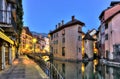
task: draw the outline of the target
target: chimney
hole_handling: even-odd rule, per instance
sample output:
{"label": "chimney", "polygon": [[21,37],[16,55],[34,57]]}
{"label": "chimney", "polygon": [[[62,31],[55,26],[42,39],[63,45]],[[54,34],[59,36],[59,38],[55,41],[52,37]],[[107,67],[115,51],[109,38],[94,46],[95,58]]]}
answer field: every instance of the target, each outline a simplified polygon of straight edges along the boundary
{"label": "chimney", "polygon": [[75,16],[72,16],[72,21],[76,20],[75,19]]}
{"label": "chimney", "polygon": [[58,28],[56,24],[56,30]]}
{"label": "chimney", "polygon": [[61,25],[61,23],[58,23],[58,27],[62,26]]}
{"label": "chimney", "polygon": [[64,25],[64,20],[62,20],[62,25]]}

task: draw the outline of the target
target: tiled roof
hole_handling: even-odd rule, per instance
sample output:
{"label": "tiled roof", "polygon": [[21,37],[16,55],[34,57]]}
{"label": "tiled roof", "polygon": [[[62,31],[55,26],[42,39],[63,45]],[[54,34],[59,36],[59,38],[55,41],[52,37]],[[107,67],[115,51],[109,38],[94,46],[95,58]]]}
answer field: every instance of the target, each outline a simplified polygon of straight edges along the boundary
{"label": "tiled roof", "polygon": [[89,33],[86,33],[85,38],[84,36],[83,40],[93,40],[94,41],[95,40],[92,36],[91,37]]}
{"label": "tiled roof", "polygon": [[119,3],[120,3],[120,1],[112,1],[110,5],[111,6],[113,6]]}
{"label": "tiled roof", "polygon": [[23,29],[27,32],[25,33],[29,35],[32,36],[32,34],[29,29],[29,27],[23,27]]}
{"label": "tiled roof", "polygon": [[86,25],[84,23],[76,19],[75,19],[73,20],[72,20],[63,25],[59,27],[53,31],[52,31],[48,34],[52,34],[61,30],[67,27],[71,27],[72,25],[79,24],[83,26]]}
{"label": "tiled roof", "polygon": [[104,18],[103,22],[105,22],[109,20],[109,19],[115,15],[120,12],[120,1],[113,1],[112,3],[111,1],[111,6],[104,10],[102,12],[99,17],[100,21],[103,16]]}

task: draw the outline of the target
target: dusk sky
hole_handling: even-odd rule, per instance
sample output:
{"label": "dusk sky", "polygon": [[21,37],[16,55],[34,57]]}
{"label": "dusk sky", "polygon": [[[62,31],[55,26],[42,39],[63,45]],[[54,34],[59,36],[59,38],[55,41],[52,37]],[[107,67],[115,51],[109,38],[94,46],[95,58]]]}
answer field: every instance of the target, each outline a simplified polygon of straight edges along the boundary
{"label": "dusk sky", "polygon": [[63,19],[65,23],[71,20],[71,16],[75,15],[75,18],[85,23],[85,27],[83,29],[84,33],[85,32],[94,28],[97,29],[99,27],[100,23],[99,18],[98,18],[102,11],[108,7],[110,6],[111,1],[117,1],[115,0],[23,0],[24,17],[24,25],[29,27],[31,31],[34,31],[40,33],[49,33],[50,30],[54,30],[55,29],[55,25],[62,21]]}

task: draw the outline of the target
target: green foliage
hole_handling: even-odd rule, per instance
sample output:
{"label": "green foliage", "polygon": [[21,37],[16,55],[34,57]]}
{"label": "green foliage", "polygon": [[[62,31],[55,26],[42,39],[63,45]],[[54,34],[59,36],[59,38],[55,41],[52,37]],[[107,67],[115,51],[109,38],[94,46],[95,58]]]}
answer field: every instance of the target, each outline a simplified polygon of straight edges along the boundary
{"label": "green foliage", "polygon": [[20,39],[21,31],[22,33],[23,21],[23,11],[22,0],[18,0],[17,5],[16,13],[17,15],[17,27],[18,39],[18,49],[19,47]]}

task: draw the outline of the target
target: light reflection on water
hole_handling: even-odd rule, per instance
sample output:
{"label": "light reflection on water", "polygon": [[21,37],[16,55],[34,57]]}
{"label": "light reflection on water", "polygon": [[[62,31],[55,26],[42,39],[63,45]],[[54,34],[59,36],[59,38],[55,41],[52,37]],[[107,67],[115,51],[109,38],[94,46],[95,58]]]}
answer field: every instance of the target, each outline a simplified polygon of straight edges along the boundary
{"label": "light reflection on water", "polygon": [[53,63],[58,70],[60,72],[64,79],[120,79],[120,68],[110,67],[103,65],[98,62],[98,60],[96,60],[84,63],[80,62],[80,63],[67,62],[61,61],[53,60]]}

